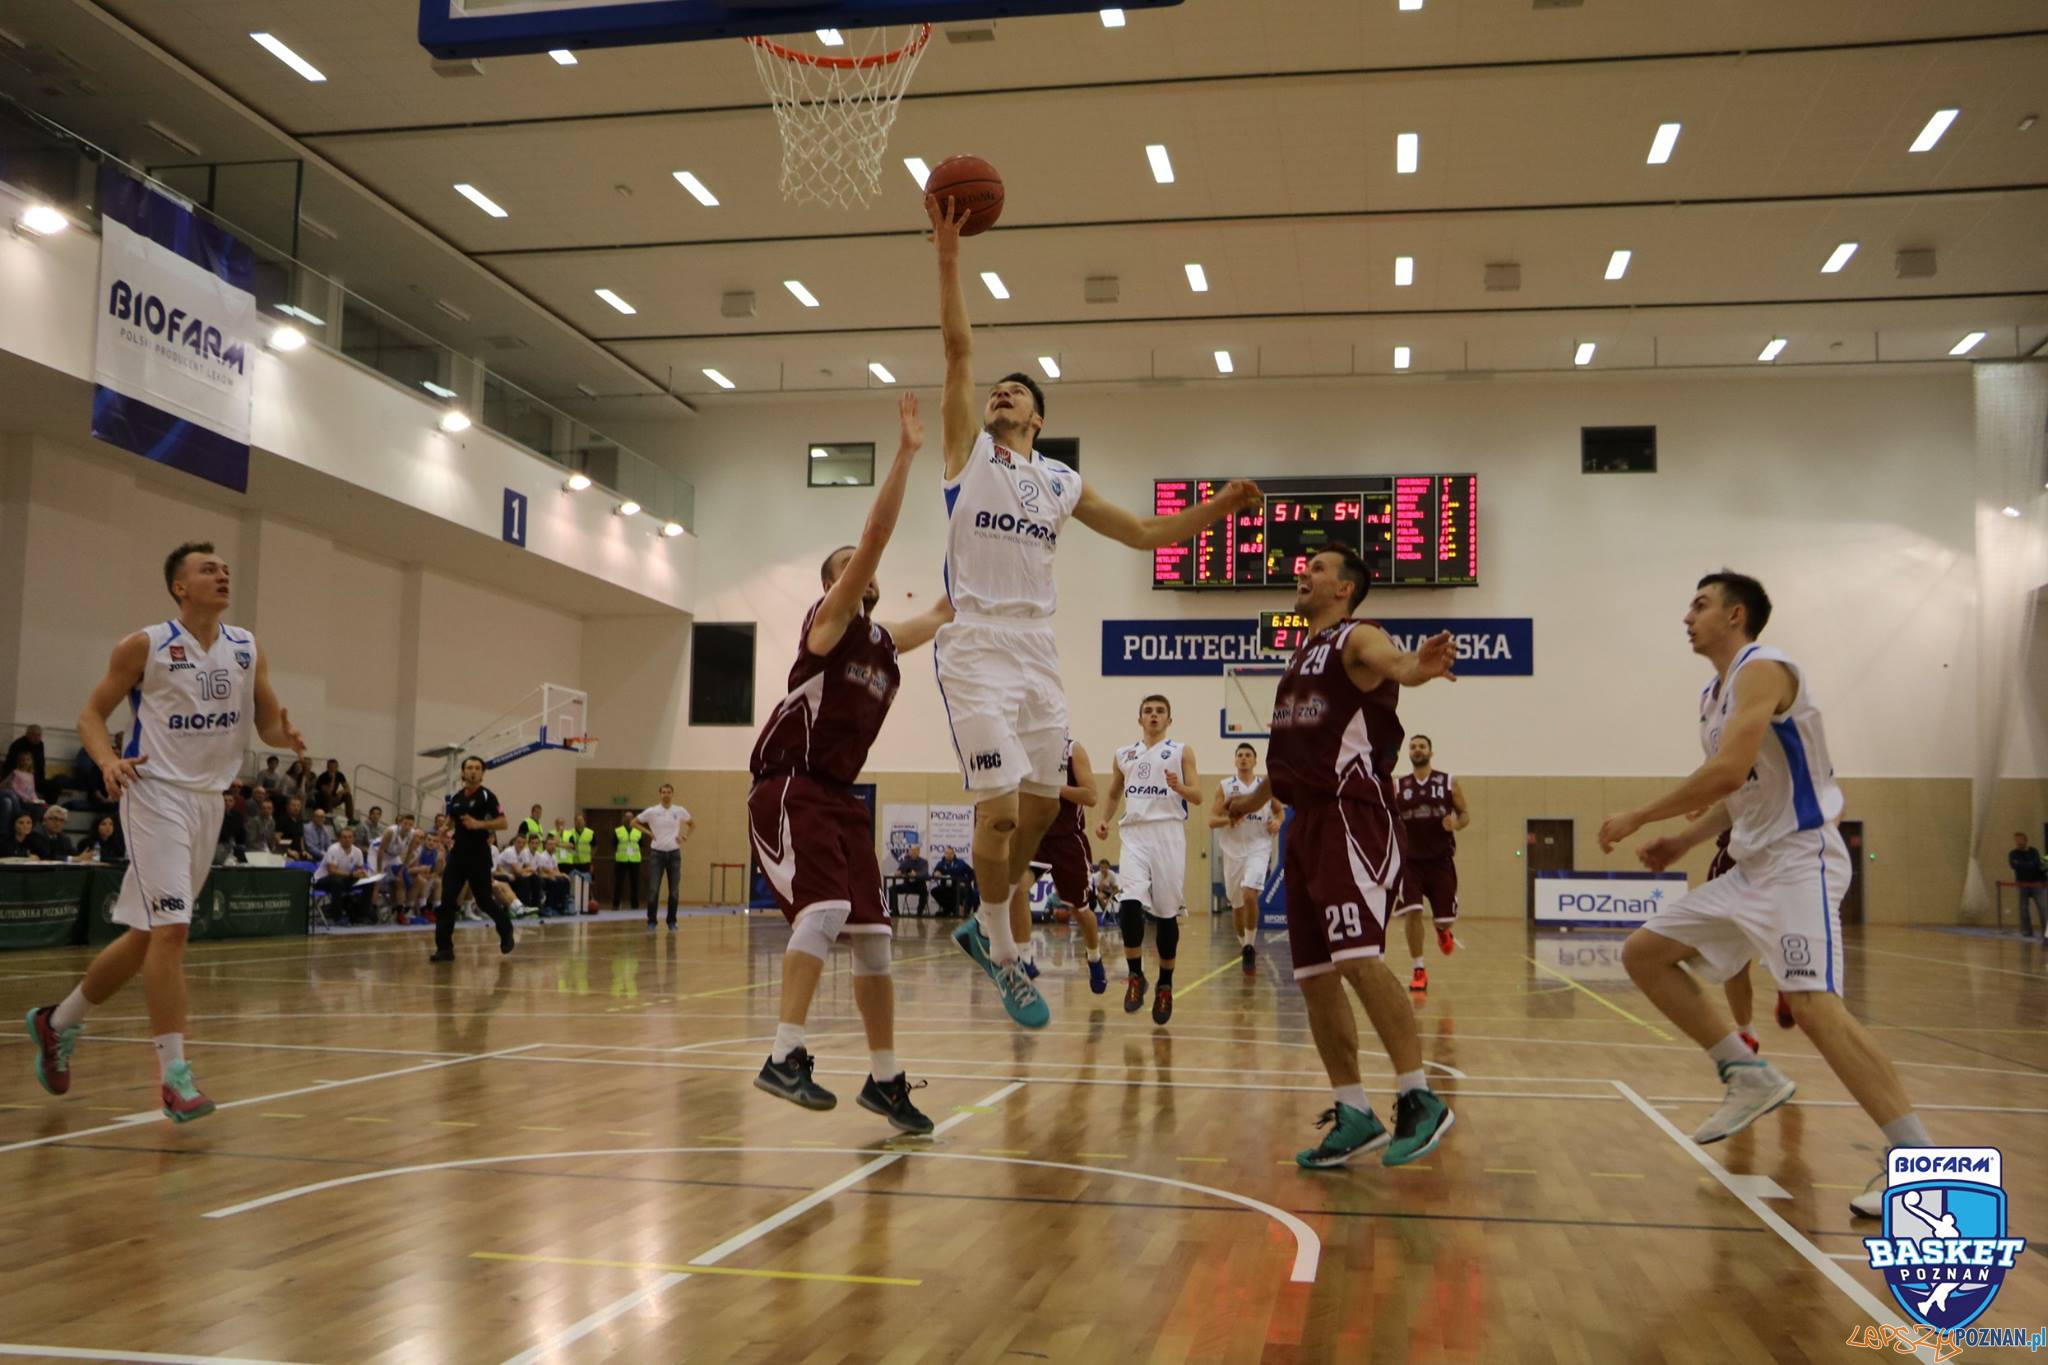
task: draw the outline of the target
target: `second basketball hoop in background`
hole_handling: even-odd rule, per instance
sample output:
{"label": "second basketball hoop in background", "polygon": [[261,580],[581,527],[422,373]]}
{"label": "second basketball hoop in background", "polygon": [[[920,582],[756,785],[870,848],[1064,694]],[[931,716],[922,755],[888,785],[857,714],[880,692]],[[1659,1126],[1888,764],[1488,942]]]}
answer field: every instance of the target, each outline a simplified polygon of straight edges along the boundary
{"label": "second basketball hoop in background", "polygon": [[973,236],[985,231],[998,221],[1004,205],[1004,186],[1000,175],[990,163],[981,157],[963,154],[950,157],[933,167],[926,181],[926,192],[944,202],[962,204],[969,213],[960,230],[960,236]]}

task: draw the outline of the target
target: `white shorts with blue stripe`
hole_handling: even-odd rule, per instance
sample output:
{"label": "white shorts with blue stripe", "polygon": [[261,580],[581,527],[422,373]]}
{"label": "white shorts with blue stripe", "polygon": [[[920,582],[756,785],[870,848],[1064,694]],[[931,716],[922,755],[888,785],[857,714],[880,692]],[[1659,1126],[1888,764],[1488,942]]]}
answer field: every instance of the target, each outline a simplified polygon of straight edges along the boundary
{"label": "white shorts with blue stripe", "polygon": [[1646,926],[1650,931],[1693,947],[1699,954],[1698,975],[1713,982],[1729,980],[1755,959],[1768,966],[1779,990],[1842,992],[1845,975],[1839,911],[1851,878],[1851,856],[1834,825],[1818,829],[1798,831],[1743,861],[1732,871],[1693,890],[1657,913]]}
{"label": "white shorts with blue stripe", "polygon": [[147,932],[159,926],[191,924],[196,900],[208,877],[226,809],[221,794],[198,792],[142,776],[124,791],[119,805],[129,863],[110,916],[114,923]]}

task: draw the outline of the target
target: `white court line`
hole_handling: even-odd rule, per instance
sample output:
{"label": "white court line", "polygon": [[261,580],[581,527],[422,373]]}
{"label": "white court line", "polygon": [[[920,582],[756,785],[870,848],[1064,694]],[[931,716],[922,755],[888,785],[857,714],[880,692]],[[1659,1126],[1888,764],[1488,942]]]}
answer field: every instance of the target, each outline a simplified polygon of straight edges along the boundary
{"label": "white court line", "polygon": [[[2048,1108],[2031,1107],[1960,1105],[1915,1103],[1914,1110],[2035,1115],[2048,1114]],[[1804,1107],[1861,1108],[1855,1100],[1794,1099],[1785,1102],[1789,1107]],[[1718,1104],[1726,1100],[1724,1096],[1650,1096],[1651,1101],[1675,1104]]]}
{"label": "white court line", "polygon": [[45,1358],[126,1362],[140,1362],[144,1365],[289,1365],[289,1363],[236,1357],[194,1355],[133,1351],[121,1351],[5,1343],[0,1343],[0,1356],[21,1356]]}
{"label": "white court line", "polygon": [[[536,1044],[526,1044],[519,1047],[492,1052],[462,1055],[389,1071],[335,1081],[323,1081],[313,1085],[217,1104],[217,1110],[224,1110],[320,1092],[477,1061],[514,1055]],[[104,1125],[66,1132],[0,1146],[0,1154],[52,1144],[78,1138],[131,1129],[138,1123],[163,1118],[161,1110],[143,1110]]]}
{"label": "white court line", "polygon": [[2037,981],[2048,979],[2048,973],[2023,971],[1945,959],[1925,957],[1919,954],[1908,954],[1890,950],[1881,950],[1845,940],[1845,946],[1861,952],[1884,956],[1906,958],[1923,965],[1942,965],[1969,972],[1983,971],[2016,976]]}
{"label": "white court line", "polygon": [[[1630,1086],[1618,1080],[1613,1082],[1615,1088],[1757,1217],[1855,1304],[1880,1324],[1903,1328],[1905,1324],[1896,1314],[1791,1225],[1738,1183],[1738,1179],[1687,1137]],[[1919,1348],[1913,1353],[1931,1362],[1935,1355],[1927,1348]]]}
{"label": "white court line", "polygon": [[[204,1040],[185,1044],[191,1051],[202,1051],[212,1048],[301,1051],[306,1052],[423,1057],[452,1059],[473,1055],[438,1050],[370,1048],[336,1045],[315,1045]],[[153,1045],[153,1039],[97,1035],[85,1035],[79,1040],[88,1043],[115,1043]],[[20,1041],[27,1043],[31,1041],[24,1036]]]}

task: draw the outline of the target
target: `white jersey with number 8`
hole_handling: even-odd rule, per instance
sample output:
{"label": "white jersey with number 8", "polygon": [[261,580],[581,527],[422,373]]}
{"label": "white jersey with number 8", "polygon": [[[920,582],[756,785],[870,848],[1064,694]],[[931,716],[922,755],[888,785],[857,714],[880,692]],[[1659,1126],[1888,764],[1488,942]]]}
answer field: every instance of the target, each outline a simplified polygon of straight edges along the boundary
{"label": "white jersey with number 8", "polygon": [[173,620],[148,627],[149,652],[140,682],[130,695],[135,720],[121,756],[148,761],[137,770],[141,778],[218,796],[239,774],[254,724],[254,681],[257,645],[249,632],[222,623],[214,639],[202,645]]}

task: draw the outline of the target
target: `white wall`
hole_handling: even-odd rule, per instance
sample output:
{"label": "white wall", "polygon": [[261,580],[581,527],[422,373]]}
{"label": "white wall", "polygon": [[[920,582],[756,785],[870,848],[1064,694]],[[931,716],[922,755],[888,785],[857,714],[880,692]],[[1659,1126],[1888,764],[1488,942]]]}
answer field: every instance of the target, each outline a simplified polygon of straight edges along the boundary
{"label": "white wall", "polygon": [[[1698,762],[1693,706],[1706,667],[1688,652],[1679,622],[1697,576],[1724,563],[1763,578],[1778,606],[1766,638],[1807,665],[1825,705],[1837,768],[1856,776],[1958,775],[1968,771],[1972,593],[1972,414],[1968,374],[1960,368],[1845,375],[1568,376],[1548,379],[1178,387],[1116,392],[1050,389],[1051,434],[1080,437],[1084,477],[1113,500],[1147,511],[1154,476],[1477,470],[1481,478],[1481,588],[1374,593],[1370,614],[1534,617],[1536,674],[1526,679],[1474,679],[1409,695],[1403,718],[1437,737],[1446,766],[1479,774],[1668,775]],[[803,608],[817,594],[816,565],[827,549],[857,536],[873,490],[804,488],[806,449],[814,440],[874,440],[881,460],[894,449],[894,403],[880,393],[867,400],[716,405],[687,432],[703,518],[696,619],[759,621],[756,716],[779,699]],[[1221,770],[1216,678],[1100,678],[1100,620],[1107,617],[1247,617],[1289,604],[1286,595],[1153,593],[1147,559],[1073,526],[1060,547],[1060,640],[1077,734],[1100,753],[1129,738],[1140,695],[1165,690],[1211,771]],[[884,620],[938,593],[943,527],[937,452],[928,448],[881,578]],[[928,662],[912,658],[904,691],[869,765],[876,770],[945,770],[954,764]],[[1579,474],[1580,425],[1657,424],[1661,471],[1653,476]],[[668,767],[742,768],[752,730],[676,728]]]}

